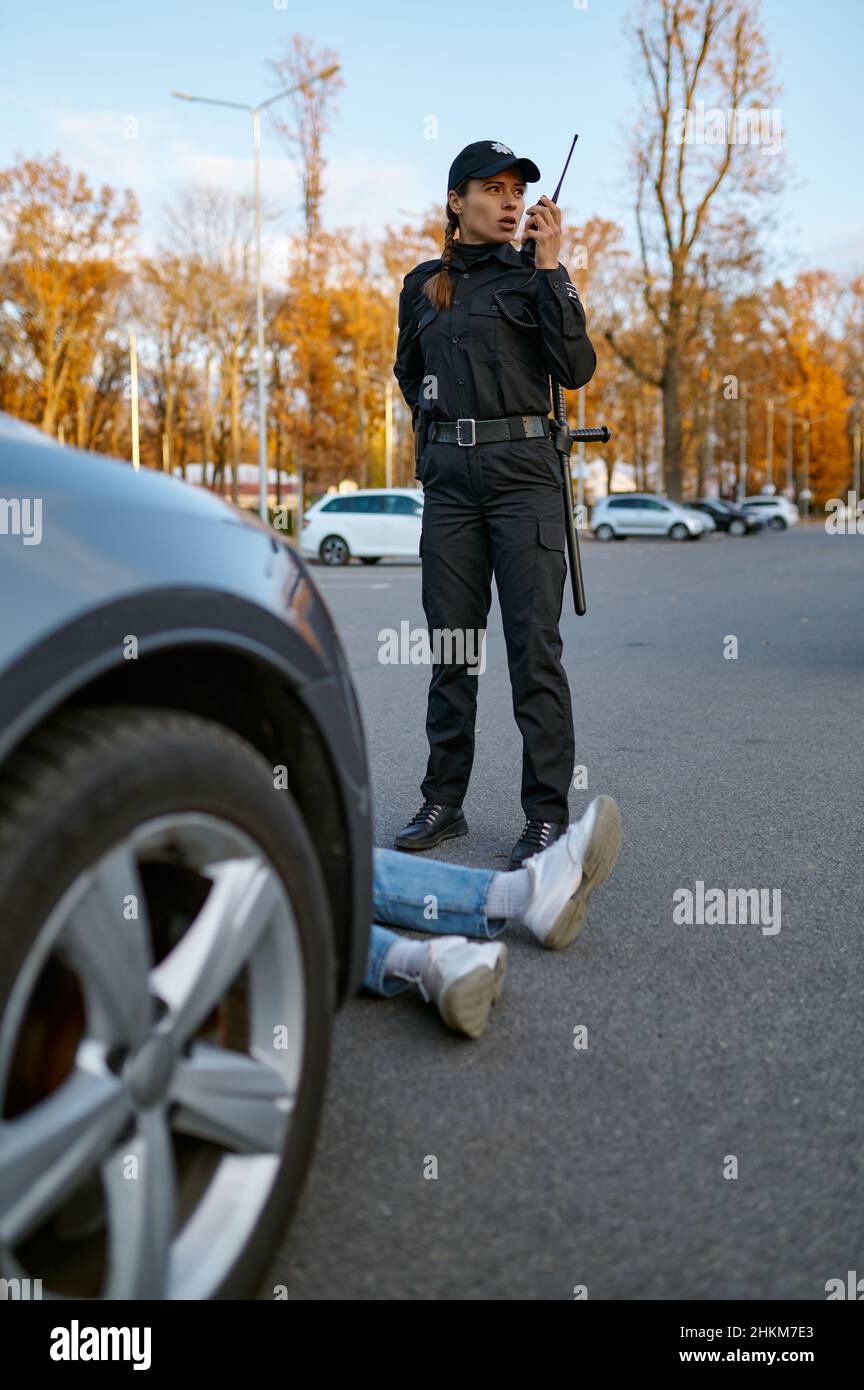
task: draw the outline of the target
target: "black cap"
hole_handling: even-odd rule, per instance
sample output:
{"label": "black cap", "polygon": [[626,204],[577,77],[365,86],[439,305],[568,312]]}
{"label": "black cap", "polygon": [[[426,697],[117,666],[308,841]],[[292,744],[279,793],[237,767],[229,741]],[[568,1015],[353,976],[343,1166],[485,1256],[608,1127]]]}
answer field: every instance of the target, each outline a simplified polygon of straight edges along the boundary
{"label": "black cap", "polygon": [[456,187],[466,178],[487,178],[515,165],[519,167],[526,183],[539,181],[541,177],[538,167],[529,159],[515,156],[513,151],[501,141],[479,141],[466,146],[456,157],[451,165],[448,177],[448,192]]}

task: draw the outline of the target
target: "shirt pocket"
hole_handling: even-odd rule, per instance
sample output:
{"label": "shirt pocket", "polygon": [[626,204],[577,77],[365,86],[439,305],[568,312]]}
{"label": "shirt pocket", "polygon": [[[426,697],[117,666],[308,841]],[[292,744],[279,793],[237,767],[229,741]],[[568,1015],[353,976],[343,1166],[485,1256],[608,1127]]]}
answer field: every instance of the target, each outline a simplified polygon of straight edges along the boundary
{"label": "shirt pocket", "polygon": [[499,327],[500,313],[489,299],[478,299],[470,305],[469,309],[466,347],[470,357],[476,361],[487,362],[494,362],[497,358],[499,350]]}

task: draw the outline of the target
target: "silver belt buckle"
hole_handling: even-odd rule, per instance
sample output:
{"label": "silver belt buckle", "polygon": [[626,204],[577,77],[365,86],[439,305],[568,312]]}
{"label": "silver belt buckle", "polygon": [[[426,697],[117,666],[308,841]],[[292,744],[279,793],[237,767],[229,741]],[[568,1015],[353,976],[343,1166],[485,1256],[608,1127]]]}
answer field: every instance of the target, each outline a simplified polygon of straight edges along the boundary
{"label": "silver belt buckle", "polygon": [[[457,430],[457,445],[464,447],[469,447],[476,444],[476,422],[474,418],[462,417],[456,420]],[[461,426],[464,424],[471,424],[471,436],[470,440],[463,440],[461,436]]]}

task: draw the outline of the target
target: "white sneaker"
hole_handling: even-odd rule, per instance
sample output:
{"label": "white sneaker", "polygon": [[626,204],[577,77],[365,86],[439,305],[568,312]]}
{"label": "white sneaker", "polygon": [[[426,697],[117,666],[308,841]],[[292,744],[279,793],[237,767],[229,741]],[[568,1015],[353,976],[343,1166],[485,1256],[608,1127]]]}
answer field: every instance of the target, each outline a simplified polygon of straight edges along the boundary
{"label": "white sneaker", "polygon": [[527,859],[523,866],[532,876],[532,897],[523,921],[547,949],[562,949],[573,941],[583,925],[591,891],[609,876],[615,863],[620,845],[620,813],[616,802],[606,794],[593,799],[582,819],[572,825],[551,847]]}
{"label": "white sneaker", "polygon": [[506,945],[496,942],[473,942],[462,936],[435,937],[430,943],[426,961],[418,985],[424,998],[435,1002],[443,1020],[450,1027],[476,1039],[483,1032],[488,1022],[491,1006],[500,995],[506,963]]}

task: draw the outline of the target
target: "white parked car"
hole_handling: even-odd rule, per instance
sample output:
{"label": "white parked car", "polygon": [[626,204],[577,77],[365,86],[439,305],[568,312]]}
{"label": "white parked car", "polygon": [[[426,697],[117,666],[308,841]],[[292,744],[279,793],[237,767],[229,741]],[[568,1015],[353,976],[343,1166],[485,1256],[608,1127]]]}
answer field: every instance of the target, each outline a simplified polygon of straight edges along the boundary
{"label": "white parked car", "polygon": [[348,493],[327,495],[311,506],[304,514],[299,550],[304,557],[315,558],[330,566],[346,565],[354,556],[366,564],[373,564],[383,557],[418,557],[423,511],[423,494],[418,488],[391,488],[387,489],[363,489]]}
{"label": "white parked car", "polygon": [[768,528],[782,530],[799,522],[800,518],[797,506],[782,495],[760,495],[744,498],[741,507],[759,516]]}
{"label": "white parked car", "polygon": [[592,510],[590,527],[597,540],[606,541],[634,536],[665,536],[675,540],[699,539],[710,528],[705,523],[706,519],[703,515],[666,498],[651,494],[627,493],[610,496],[600,500]]}

